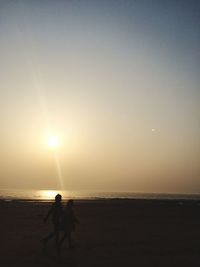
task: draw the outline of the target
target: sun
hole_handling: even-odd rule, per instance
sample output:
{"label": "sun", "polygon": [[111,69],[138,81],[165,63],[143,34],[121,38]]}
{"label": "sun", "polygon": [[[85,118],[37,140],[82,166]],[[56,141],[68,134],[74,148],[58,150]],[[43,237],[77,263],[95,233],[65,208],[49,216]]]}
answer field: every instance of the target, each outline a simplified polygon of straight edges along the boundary
{"label": "sun", "polygon": [[59,140],[57,136],[49,136],[47,140],[47,144],[49,148],[54,149],[58,147],[59,145]]}

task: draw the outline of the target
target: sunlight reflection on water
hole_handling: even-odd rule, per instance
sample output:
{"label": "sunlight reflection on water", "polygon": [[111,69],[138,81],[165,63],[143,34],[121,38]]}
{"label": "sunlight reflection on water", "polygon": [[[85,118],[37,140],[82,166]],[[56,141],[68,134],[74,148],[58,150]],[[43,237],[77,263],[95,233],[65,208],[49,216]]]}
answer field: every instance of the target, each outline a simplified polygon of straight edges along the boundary
{"label": "sunlight reflection on water", "polygon": [[38,200],[42,201],[42,200],[46,201],[50,200],[49,201],[55,200],[54,199],[57,194],[61,194],[63,199],[75,198],[79,198],[82,196],[81,194],[77,192],[57,190],[17,190],[19,189],[13,190],[7,189],[3,189],[1,190],[0,191],[0,199],[11,200],[19,199],[24,200]]}
{"label": "sunlight reflection on water", "polygon": [[61,191],[51,190],[38,190],[38,193],[37,193],[40,199],[46,199],[51,200],[51,199],[53,200],[57,194],[61,194],[62,196],[62,192]]}
{"label": "sunlight reflection on water", "polygon": [[75,198],[79,198],[80,194],[78,194],[74,192],[70,191],[54,190],[37,190],[37,193],[36,194],[38,199],[47,200],[54,200],[54,199],[57,194],[61,194],[63,199]]}

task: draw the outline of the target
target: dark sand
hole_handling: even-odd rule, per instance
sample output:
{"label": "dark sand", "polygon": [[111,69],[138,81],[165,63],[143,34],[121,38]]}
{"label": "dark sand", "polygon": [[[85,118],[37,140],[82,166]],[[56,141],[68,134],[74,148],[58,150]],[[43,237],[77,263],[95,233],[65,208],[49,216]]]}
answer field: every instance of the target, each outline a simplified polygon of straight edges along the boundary
{"label": "dark sand", "polygon": [[74,234],[73,239],[76,247],[70,251],[67,247],[67,242],[63,245],[61,257],[57,256],[53,241],[49,244],[46,255],[42,253],[41,239],[51,230],[51,220],[44,225],[43,218],[46,214],[50,204],[46,203],[16,202],[0,202],[0,227],[1,231],[0,266],[4,267],[11,266],[24,266],[28,267],[37,266],[77,266],[86,267],[134,266],[138,267],[143,266],[150,266],[169,267],[173,266],[190,267],[200,266],[200,207],[196,201],[189,201],[181,203],[173,201],[116,200],[106,201],[97,200],[97,201],[82,201],[75,202],[75,212],[81,223]]}

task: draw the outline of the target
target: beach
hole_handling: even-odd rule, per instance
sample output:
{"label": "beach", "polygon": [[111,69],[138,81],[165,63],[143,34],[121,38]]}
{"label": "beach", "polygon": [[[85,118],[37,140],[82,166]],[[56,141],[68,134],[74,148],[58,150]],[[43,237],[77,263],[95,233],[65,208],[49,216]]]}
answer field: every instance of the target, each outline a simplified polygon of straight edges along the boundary
{"label": "beach", "polygon": [[52,230],[51,219],[44,224],[43,219],[47,213],[51,204],[47,202],[27,201],[0,201],[0,211],[1,217],[0,222],[1,250],[1,266],[31,266],[79,266],[83,267],[136,266],[158,266],[162,267],[181,266],[200,266],[200,207],[198,201],[158,200],[104,200],[82,200],[75,201],[74,211],[80,222],[72,236],[74,246],[73,250],[68,248],[66,241],[61,249],[61,254],[57,255],[54,241],[49,242],[46,252],[43,252],[41,240]]}

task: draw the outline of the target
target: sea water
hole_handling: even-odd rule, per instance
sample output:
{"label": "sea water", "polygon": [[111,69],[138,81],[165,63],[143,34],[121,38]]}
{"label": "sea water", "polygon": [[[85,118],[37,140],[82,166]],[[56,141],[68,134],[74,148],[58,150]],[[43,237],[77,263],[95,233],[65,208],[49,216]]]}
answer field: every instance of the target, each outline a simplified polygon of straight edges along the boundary
{"label": "sea water", "polygon": [[79,191],[57,190],[37,190],[25,189],[21,190],[17,189],[0,189],[0,199],[9,201],[16,200],[33,200],[46,201],[50,201],[54,199],[56,194],[61,194],[64,199],[83,199],[87,200],[91,199],[170,199],[181,199],[196,200],[194,199],[200,200],[200,194],[176,194],[146,193],[124,192],[105,192],[83,191]]}

